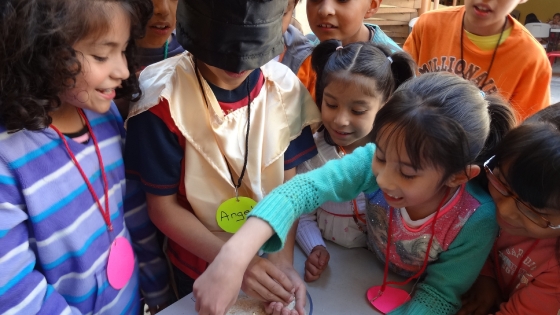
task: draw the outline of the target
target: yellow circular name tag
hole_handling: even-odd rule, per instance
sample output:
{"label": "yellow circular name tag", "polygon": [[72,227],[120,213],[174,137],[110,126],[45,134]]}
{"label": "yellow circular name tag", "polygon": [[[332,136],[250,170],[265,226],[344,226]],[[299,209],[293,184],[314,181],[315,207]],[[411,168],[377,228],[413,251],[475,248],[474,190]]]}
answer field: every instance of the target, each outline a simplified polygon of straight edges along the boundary
{"label": "yellow circular name tag", "polygon": [[235,233],[244,223],[247,219],[249,212],[253,209],[257,202],[250,198],[246,197],[234,197],[223,202],[218,208],[216,215],[216,219],[219,226],[225,231],[231,233]]}

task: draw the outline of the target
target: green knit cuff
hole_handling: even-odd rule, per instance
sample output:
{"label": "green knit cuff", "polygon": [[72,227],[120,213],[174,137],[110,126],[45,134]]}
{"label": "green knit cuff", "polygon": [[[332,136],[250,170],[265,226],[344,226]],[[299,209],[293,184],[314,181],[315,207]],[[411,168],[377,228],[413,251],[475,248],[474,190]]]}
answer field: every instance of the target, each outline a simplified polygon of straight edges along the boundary
{"label": "green knit cuff", "polygon": [[248,216],[258,218],[266,222],[271,226],[275,233],[263,246],[261,249],[266,253],[275,252],[281,250],[283,247],[289,231],[297,218],[294,214],[293,210],[289,211],[286,209],[293,209],[293,206],[287,198],[281,194],[276,194],[272,193],[265,198],[250,212]]}

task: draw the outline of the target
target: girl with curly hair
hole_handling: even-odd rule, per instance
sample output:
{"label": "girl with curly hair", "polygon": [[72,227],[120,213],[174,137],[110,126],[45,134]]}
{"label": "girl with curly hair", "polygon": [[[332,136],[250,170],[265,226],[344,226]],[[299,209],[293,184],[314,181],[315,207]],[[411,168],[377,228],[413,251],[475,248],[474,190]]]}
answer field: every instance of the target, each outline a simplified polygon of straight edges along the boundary
{"label": "girl with curly hair", "polygon": [[166,265],[159,252],[154,227],[148,219],[142,193],[125,180],[122,153],[124,134],[121,119],[113,102],[114,97],[140,97],[137,78],[133,75],[137,65],[128,62],[134,54],[134,40],[142,35],[142,30],[152,11],[151,0],[9,0],[0,7],[0,218],[0,314],[89,314],[94,313],[117,314],[140,314],[142,305],[139,289],[153,312],[167,301],[167,283],[158,279],[166,279]]}

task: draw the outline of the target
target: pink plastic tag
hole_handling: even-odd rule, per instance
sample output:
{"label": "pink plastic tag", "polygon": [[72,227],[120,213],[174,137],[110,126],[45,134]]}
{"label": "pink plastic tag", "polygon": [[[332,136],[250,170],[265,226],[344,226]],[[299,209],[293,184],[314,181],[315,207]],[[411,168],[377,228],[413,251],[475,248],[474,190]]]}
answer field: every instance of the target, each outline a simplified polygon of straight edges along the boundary
{"label": "pink plastic tag", "polygon": [[128,283],[133,273],[135,264],[133,250],[131,245],[125,237],[118,237],[113,242],[109,254],[107,269],[107,275],[109,283],[114,289],[121,289]]}
{"label": "pink plastic tag", "polygon": [[396,288],[388,286],[387,285],[384,291],[380,296],[379,293],[381,286],[374,286],[369,289],[366,294],[368,301],[379,311],[384,314],[388,313],[410,300],[410,296],[409,293],[401,289]]}

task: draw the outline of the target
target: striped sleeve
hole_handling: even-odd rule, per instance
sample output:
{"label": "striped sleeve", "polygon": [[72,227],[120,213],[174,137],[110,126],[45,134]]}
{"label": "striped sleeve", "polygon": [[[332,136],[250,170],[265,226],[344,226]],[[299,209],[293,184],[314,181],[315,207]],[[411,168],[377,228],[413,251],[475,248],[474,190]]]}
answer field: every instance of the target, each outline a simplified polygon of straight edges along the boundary
{"label": "striped sleeve", "polygon": [[154,224],[150,220],[147,211],[147,207],[145,201],[145,194],[139,181],[127,180],[126,185],[126,194],[124,198],[124,203],[125,221],[131,237],[133,247],[138,259],[140,271],[140,287],[146,303],[150,306],[160,305],[169,301],[170,294],[170,290],[168,278],[168,267],[163,252],[161,244],[158,240],[157,230]]}
{"label": "striped sleeve", "polygon": [[47,284],[45,277],[36,267],[36,257],[31,248],[35,246],[33,237],[27,227],[28,216],[26,210],[25,202],[20,190],[19,184],[3,161],[0,165],[0,221],[0,314],[66,314],[79,313],[78,311],[70,307],[62,296],[56,292],[52,286]]}

